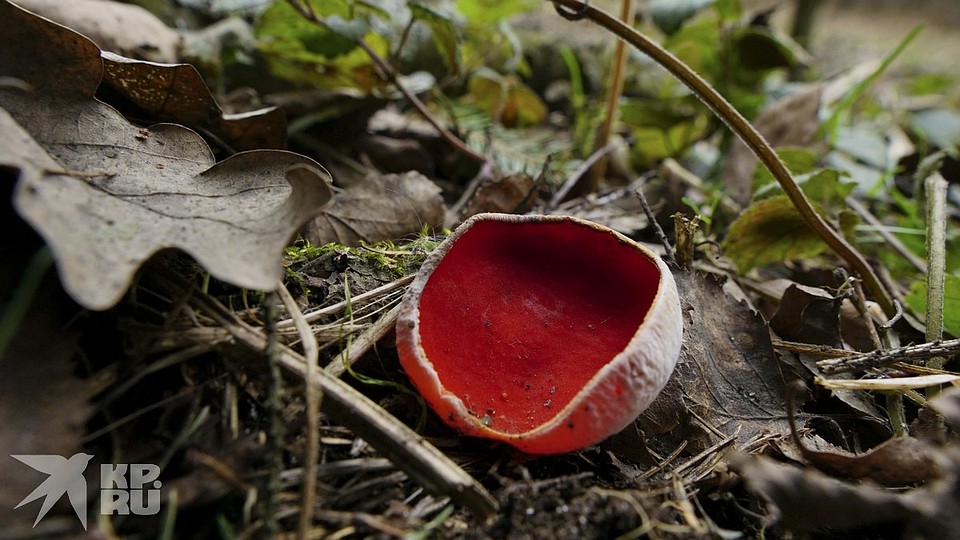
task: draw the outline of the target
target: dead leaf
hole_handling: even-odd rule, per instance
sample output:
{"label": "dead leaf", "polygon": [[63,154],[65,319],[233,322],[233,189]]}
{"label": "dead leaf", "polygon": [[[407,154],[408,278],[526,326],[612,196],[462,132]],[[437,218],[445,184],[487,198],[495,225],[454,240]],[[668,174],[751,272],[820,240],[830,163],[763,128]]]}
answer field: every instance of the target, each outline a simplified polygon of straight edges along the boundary
{"label": "dead leaf", "polygon": [[[162,64],[135,60],[107,52],[102,52],[104,68],[100,97],[111,96],[110,102],[122,110],[124,105],[136,107],[136,115],[139,121],[172,122],[214,135],[217,141],[224,144],[232,151],[260,149],[283,149],[286,141],[286,116],[280,108],[273,107],[237,114],[226,114],[216,102],[198,71],[191,64]],[[112,92],[103,92],[108,87]]]}
{"label": "dead leaf", "polygon": [[[760,111],[753,123],[760,132],[774,148],[785,146],[808,146],[820,124],[818,116],[820,107],[822,88],[818,85],[812,85],[771,104]],[[746,205],[751,196],[751,183],[752,175],[758,161],[754,154],[741,141],[736,140],[731,147],[724,173],[728,194],[731,198],[742,205]]]}
{"label": "dead leaf", "polygon": [[791,341],[835,347],[841,347],[840,322],[840,311],[842,298],[835,297],[823,289],[796,284],[791,284],[784,293],[775,314],[770,320],[770,326],[782,338]]}
{"label": "dead leaf", "polygon": [[818,471],[779,464],[763,456],[742,456],[734,460],[733,466],[743,477],[749,490],[758,493],[771,504],[770,521],[784,528],[799,531],[826,530],[834,531],[887,523],[898,528],[894,530],[898,538],[960,538],[960,504],[957,499],[958,479],[956,473],[958,461],[957,448],[951,451],[944,454],[952,460],[952,473],[925,486],[905,493],[894,492],[868,484],[853,484],[832,478]]}
{"label": "dead leaf", "polygon": [[67,2],[60,0],[17,0],[16,4],[28,10],[53,20],[87,37],[103,49],[135,58],[161,62],[177,62],[181,41],[180,35],[147,10],[139,6],[114,1],[100,0],[71,0]]}
{"label": "dead leaf", "polygon": [[530,194],[535,184],[535,179],[529,175],[521,173],[502,176],[497,176],[481,183],[470,197],[469,201],[458,217],[462,221],[476,214],[485,212],[514,213],[525,211],[520,206],[526,202],[528,207],[531,200]]}
{"label": "dead leaf", "polygon": [[902,496],[871,486],[848,484],[830,477],[813,469],[805,469],[779,464],[763,456],[744,456],[734,461],[734,466],[744,478],[749,489],[763,496],[771,505],[771,521],[787,529],[800,530],[845,529],[873,524],[903,521],[908,518],[912,510]]}
{"label": "dead leaf", "polygon": [[802,455],[819,469],[834,476],[853,479],[868,479],[883,485],[892,486],[905,486],[939,477],[948,465],[942,457],[939,449],[921,440],[911,437],[894,437],[864,453],[852,454],[835,447],[830,451],[810,449],[805,445],[801,446]]}
{"label": "dead leaf", "polygon": [[346,245],[356,245],[361,241],[371,242],[396,239],[404,235],[417,232],[425,225],[434,228],[442,226],[444,219],[444,207],[440,188],[419,172],[410,171],[404,174],[391,174],[368,178],[338,194],[331,206],[315,218],[304,230],[304,236],[312,243],[319,245],[336,242]]}
{"label": "dead leaf", "polygon": [[[92,98],[103,71],[99,50],[86,38],[2,1],[0,5],[0,30],[6,38],[0,46],[0,63],[9,75],[30,84],[32,92],[0,88],[0,158],[0,162],[21,170],[14,196],[15,208],[46,240],[54,252],[65,289],[81,304],[91,309],[107,309],[120,299],[141,264],[162,248],[180,248],[190,254],[216,278],[246,288],[272,291],[282,274],[280,262],[282,250],[297,231],[329,198],[328,175],[319,164],[303,156],[283,151],[254,151],[237,154],[217,165],[207,144],[194,132],[177,125],[162,124],[146,129],[130,124],[112,108]],[[23,44],[31,44],[35,54],[23,55]]]}
{"label": "dead leaf", "polygon": [[[726,294],[716,278],[691,271],[674,271],[684,313],[684,345],[679,363],[670,383],[652,407],[662,419],[672,414],[662,409],[667,403],[656,404],[664,399],[670,400],[675,378],[681,393],[671,399],[680,402],[673,406],[687,408],[702,420],[730,436],[740,428],[736,444],[741,445],[761,435],[782,436],[789,433],[785,403],[785,384],[779,361],[774,352],[766,325],[761,316],[743,303],[737,302]],[[672,416],[689,423],[689,413],[676,409]],[[651,431],[642,425],[645,432]]]}

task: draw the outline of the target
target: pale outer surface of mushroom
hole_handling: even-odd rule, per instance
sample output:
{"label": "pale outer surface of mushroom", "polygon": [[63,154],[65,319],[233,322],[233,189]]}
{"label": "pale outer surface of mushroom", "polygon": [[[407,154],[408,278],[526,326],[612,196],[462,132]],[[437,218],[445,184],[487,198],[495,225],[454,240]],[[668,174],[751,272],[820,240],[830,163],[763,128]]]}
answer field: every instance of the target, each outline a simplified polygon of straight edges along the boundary
{"label": "pale outer surface of mushroom", "polygon": [[[625,428],[652,403],[669,379],[680,353],[683,323],[677,288],[670,270],[661,258],[646,248],[610,229],[588,221],[566,216],[526,216],[502,214],[479,214],[467,220],[428,257],[404,298],[397,324],[397,343],[402,365],[417,387],[441,419],[464,434],[504,441],[530,454],[553,454],[573,451],[595,444]],[[603,366],[551,420],[523,433],[509,433],[493,429],[467,407],[462,399],[444,388],[440,376],[424,351],[419,330],[420,318],[420,298],[427,282],[453,244],[476,223],[485,219],[519,223],[535,221],[566,221],[612,235],[641,253],[656,265],[660,279],[656,294],[643,321],[623,350]]]}

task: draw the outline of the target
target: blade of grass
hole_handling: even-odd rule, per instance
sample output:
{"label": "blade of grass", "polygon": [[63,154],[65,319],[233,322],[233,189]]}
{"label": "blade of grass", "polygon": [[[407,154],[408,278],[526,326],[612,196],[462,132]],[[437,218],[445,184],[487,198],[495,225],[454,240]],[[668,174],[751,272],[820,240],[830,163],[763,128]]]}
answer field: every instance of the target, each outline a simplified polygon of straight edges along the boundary
{"label": "blade of grass", "polygon": [[827,134],[831,146],[835,146],[842,117],[849,112],[852,107],[860,98],[892,64],[923,29],[922,24],[913,28],[882,61],[876,69],[851,89],[834,109],[829,118],[821,124],[820,131]]}

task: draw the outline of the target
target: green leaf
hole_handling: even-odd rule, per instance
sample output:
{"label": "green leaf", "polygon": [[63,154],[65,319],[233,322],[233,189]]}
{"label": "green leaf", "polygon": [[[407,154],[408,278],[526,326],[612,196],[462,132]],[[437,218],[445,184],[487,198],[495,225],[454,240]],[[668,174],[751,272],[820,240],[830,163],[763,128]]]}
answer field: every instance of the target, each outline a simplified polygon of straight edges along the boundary
{"label": "green leaf", "polygon": [[530,10],[542,2],[535,0],[457,0],[457,10],[471,23],[479,25],[494,25],[513,15],[519,14]]}
{"label": "green leaf", "polygon": [[[260,41],[260,49],[269,56],[299,61],[312,60],[317,62],[345,54],[356,48],[356,44],[349,38],[340,33],[326,29],[306,19],[286,2],[281,1],[274,3],[259,17],[256,34]],[[346,3],[339,0],[324,1],[318,13],[345,32],[358,30],[349,26],[344,18],[349,15]]]}
{"label": "green leaf", "polygon": [[686,21],[692,17],[700,10],[707,6],[713,4],[714,0],[651,0],[649,4],[649,8],[654,22],[663,32],[669,35],[674,33],[681,28]]}
{"label": "green leaf", "polygon": [[515,75],[503,76],[489,69],[484,69],[474,74],[469,83],[467,100],[485,110],[491,117],[499,120],[501,124],[507,127],[524,127],[539,124],[544,120],[548,111],[545,105],[534,91],[525,85]]}
{"label": "green leaf", "polygon": [[916,37],[922,31],[922,26],[915,26],[883,60],[879,66],[864,79],[850,90],[833,110],[830,116],[821,126],[820,130],[829,136],[831,144],[834,144],[838,136],[838,130],[842,117],[848,113],[856,102],[882,75]]}
{"label": "green leaf", "polygon": [[[794,176],[804,174],[811,172],[816,168],[818,160],[817,156],[807,149],[798,147],[783,147],[777,149],[776,152],[788,169]],[[758,163],[754,170],[752,177],[752,191],[756,198],[763,188],[770,185],[778,185],[776,180],[766,167],[762,163]]]}
{"label": "green leaf", "polygon": [[730,225],[722,246],[725,252],[741,273],[745,273],[751,269],[771,263],[812,257],[824,251],[826,246],[820,239],[806,224],[785,195],[781,195],[756,202],[751,205]]}
{"label": "green leaf", "polygon": [[450,71],[455,74],[460,72],[459,44],[462,40],[456,23],[454,14],[437,7],[431,6],[422,1],[410,1],[409,7],[413,16],[427,24],[430,28],[435,43]]}
{"label": "green leaf", "polygon": [[747,70],[763,71],[794,66],[796,59],[792,51],[786,46],[774,37],[772,33],[767,29],[755,26],[738,29],[733,36],[733,50],[741,66]]}
{"label": "green leaf", "polygon": [[[943,317],[944,330],[955,336],[960,336],[960,277],[948,273],[945,278]],[[926,280],[921,280],[913,283],[909,294],[904,297],[908,306],[921,316],[926,312]]]}

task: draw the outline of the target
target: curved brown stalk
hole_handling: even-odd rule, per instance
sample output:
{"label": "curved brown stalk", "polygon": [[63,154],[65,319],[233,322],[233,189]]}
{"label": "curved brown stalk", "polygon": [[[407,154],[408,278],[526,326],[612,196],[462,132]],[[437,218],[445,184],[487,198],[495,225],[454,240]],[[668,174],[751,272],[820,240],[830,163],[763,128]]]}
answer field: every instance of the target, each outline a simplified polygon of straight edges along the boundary
{"label": "curved brown stalk", "polygon": [[584,18],[589,19],[635,47],[658,63],[684,84],[736,134],[771,172],[808,226],[841,258],[859,275],[868,289],[887,315],[892,317],[897,311],[891,296],[864,257],[820,216],[806,197],[783,162],[764,138],[736,109],[705,80],[688,66],[662,47],[634,29],[604,11],[579,0],[547,0],[563,11],[564,18]]}

